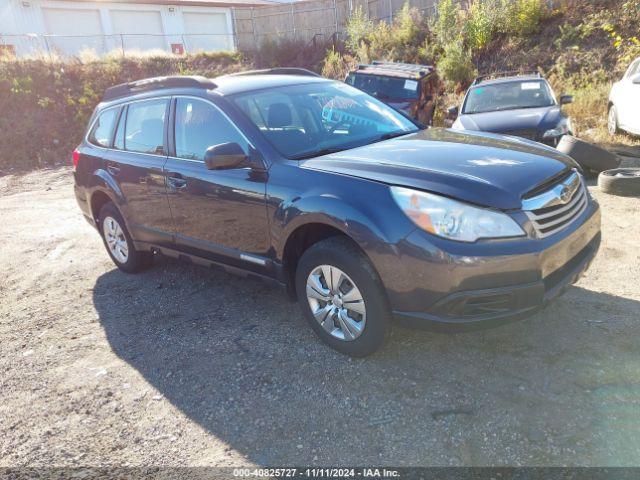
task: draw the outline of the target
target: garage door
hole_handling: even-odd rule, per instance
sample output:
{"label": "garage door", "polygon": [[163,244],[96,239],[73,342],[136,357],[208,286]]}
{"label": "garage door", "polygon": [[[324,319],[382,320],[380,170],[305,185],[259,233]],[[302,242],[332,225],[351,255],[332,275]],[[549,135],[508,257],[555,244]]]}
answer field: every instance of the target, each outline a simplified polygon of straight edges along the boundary
{"label": "garage door", "polygon": [[145,51],[158,49],[163,50],[167,49],[163,34],[161,15],[159,11],[133,11],[115,10],[111,12],[112,26],[114,33],[122,36],[125,51],[129,51],[136,50]]}
{"label": "garage door", "polygon": [[50,47],[60,54],[67,55],[74,55],[84,49],[91,49],[99,53],[103,53],[105,46],[99,10],[84,9],[42,8],[46,32],[54,36],[47,39]]}
{"label": "garage door", "polygon": [[231,39],[226,16],[224,13],[195,13],[183,12],[185,38],[189,52],[202,51],[233,50],[233,45]]}

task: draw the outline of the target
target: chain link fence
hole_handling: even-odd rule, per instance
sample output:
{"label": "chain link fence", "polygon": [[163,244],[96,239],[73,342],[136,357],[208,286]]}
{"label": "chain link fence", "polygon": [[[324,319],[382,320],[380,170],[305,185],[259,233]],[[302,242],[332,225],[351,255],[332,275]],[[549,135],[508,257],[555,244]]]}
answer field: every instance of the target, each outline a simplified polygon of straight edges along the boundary
{"label": "chain link fence", "polygon": [[311,0],[283,5],[255,8],[234,8],[234,24],[237,44],[240,49],[249,51],[258,48],[264,41],[285,39],[308,42],[322,38],[326,41],[331,38],[344,37],[347,23],[355,11],[359,8],[371,21],[392,21],[405,4],[417,9],[430,18],[436,14],[438,0]]}
{"label": "chain link fence", "polygon": [[39,34],[13,35],[0,34],[0,54],[6,54],[24,57],[56,57],[61,58],[76,57],[86,55],[102,56],[107,55],[132,56],[149,55],[159,53],[185,54],[206,51],[232,51],[236,49],[236,43],[234,34],[221,33],[217,34],[208,33],[206,34],[181,34],[177,35],[145,34],[82,35],[61,35]]}

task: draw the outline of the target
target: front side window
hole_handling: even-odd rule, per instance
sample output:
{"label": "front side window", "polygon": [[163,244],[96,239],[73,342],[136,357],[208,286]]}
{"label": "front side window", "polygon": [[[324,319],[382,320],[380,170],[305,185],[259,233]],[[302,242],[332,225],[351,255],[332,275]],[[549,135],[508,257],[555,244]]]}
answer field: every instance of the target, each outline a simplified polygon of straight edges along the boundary
{"label": "front side window", "polygon": [[125,126],[124,150],[135,152],[162,155],[164,152],[164,123],[166,118],[168,101],[164,98],[131,103],[128,107]]}
{"label": "front side window", "polygon": [[209,103],[201,100],[190,98],[178,98],[176,102],[175,127],[175,139],[176,157],[186,159],[203,161],[205,153],[209,147],[230,142],[238,143],[248,155],[249,151],[247,142],[234,125],[222,114],[220,110]]}
{"label": "front side window", "polygon": [[485,86],[479,85],[470,89],[465,102],[462,113],[469,114],[516,109],[548,107],[557,104],[546,81],[542,80],[527,80],[499,83]]}
{"label": "front side window", "polygon": [[351,73],[346,80],[347,83],[376,97],[385,100],[414,100],[419,98],[419,84],[418,80],[367,74]]}
{"label": "front side window", "polygon": [[283,155],[292,159],[302,159],[364,145],[395,136],[414,132],[419,129],[414,123],[390,107],[363,92],[343,83],[333,82],[316,82],[308,84],[298,85],[244,93],[232,96],[231,100],[238,106],[272,146]]}
{"label": "front side window", "polygon": [[89,135],[89,140],[92,144],[103,147],[109,147],[115,122],[117,118],[118,110],[117,108],[111,108],[106,110],[99,115]]}

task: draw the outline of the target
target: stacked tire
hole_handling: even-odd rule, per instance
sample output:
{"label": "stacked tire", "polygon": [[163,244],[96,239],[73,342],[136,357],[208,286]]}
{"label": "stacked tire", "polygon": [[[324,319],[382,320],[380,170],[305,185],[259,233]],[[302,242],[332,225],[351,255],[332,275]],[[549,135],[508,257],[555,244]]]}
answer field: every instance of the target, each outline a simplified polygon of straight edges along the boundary
{"label": "stacked tire", "polygon": [[565,135],[558,144],[557,149],[573,158],[582,168],[587,173],[598,173],[598,186],[603,193],[621,196],[640,196],[640,168],[618,168],[620,164],[620,158],[614,153],[569,135]]}
{"label": "stacked tire", "polygon": [[568,155],[572,158],[582,167],[585,172],[589,172],[597,174],[606,170],[615,169],[619,167],[620,159],[617,155],[607,150],[569,135],[565,135],[561,139],[556,149]]}
{"label": "stacked tire", "polygon": [[619,168],[602,172],[598,178],[598,185],[601,191],[608,194],[622,196],[636,196],[640,197],[640,168]]}

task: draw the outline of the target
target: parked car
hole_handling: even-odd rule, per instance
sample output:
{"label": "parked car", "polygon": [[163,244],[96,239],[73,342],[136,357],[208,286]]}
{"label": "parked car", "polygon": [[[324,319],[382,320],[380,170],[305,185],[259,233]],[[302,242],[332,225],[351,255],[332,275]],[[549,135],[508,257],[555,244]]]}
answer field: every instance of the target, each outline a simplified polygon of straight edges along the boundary
{"label": "parked car", "polygon": [[558,102],[550,85],[539,73],[519,74],[512,72],[504,72],[488,76],[483,76],[476,78],[464,97],[461,109],[455,106],[448,110],[449,117],[456,119],[452,128],[462,130],[481,131],[505,134],[529,139],[555,147],[563,135],[572,133],[571,121],[562,110],[560,106],[573,102],[573,96],[563,94]]}
{"label": "parked car", "polygon": [[608,130],[612,135],[618,133],[622,130],[628,133],[636,135],[640,135],[640,57],[632,62],[622,79],[614,84],[610,93],[608,109]]}
{"label": "parked car", "polygon": [[345,82],[363,91],[425,125],[431,125],[440,84],[435,68],[431,66],[403,63],[375,61],[370,64],[360,65],[346,76]]}
{"label": "parked car", "polygon": [[[273,280],[296,297],[311,327],[324,342],[349,355],[368,355],[377,349],[386,337],[392,317],[427,326],[490,325],[531,315],[575,281],[594,258],[600,242],[600,213],[572,159],[544,145],[487,134],[423,128],[380,101],[344,83],[311,76],[264,74],[210,78],[168,76],[110,87],[90,120],[85,137],[73,154],[76,199],[87,220],[96,227],[114,264],[125,272],[137,272],[149,267],[155,254],[176,257],[207,266],[221,265],[230,271]],[[329,108],[346,112],[339,126],[327,121],[323,113]]]}

